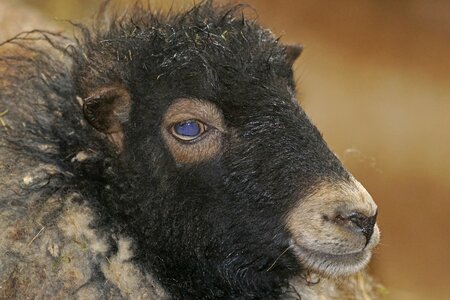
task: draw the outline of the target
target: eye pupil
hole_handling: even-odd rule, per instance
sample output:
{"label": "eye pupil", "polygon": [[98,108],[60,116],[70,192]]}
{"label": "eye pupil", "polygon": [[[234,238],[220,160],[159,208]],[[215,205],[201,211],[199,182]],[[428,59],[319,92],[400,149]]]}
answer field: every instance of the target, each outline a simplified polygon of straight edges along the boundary
{"label": "eye pupil", "polygon": [[190,138],[195,137],[196,137],[201,134],[201,129],[200,125],[197,121],[193,120],[188,120],[190,121],[185,121],[181,123],[176,124],[174,127],[175,133],[181,136]]}

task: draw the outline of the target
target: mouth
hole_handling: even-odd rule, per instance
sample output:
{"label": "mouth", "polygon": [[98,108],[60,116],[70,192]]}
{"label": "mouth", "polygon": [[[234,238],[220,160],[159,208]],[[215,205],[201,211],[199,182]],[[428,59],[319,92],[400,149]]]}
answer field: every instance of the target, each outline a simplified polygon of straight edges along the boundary
{"label": "mouth", "polygon": [[291,243],[295,255],[299,261],[300,264],[310,271],[320,274],[326,277],[332,277],[349,275],[357,272],[364,268],[370,260],[372,253],[370,250],[365,248],[358,252],[342,254],[333,254],[309,249],[299,245],[292,240]]}

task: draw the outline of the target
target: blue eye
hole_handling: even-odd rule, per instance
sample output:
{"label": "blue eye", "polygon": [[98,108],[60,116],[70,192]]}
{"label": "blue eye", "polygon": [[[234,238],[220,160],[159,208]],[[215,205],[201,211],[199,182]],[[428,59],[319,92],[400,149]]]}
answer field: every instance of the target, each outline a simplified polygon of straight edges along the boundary
{"label": "blue eye", "polygon": [[202,123],[196,120],[189,120],[178,123],[176,123],[172,128],[172,133],[175,137],[184,141],[191,141],[197,138],[202,135],[205,131],[206,130],[206,126]]}

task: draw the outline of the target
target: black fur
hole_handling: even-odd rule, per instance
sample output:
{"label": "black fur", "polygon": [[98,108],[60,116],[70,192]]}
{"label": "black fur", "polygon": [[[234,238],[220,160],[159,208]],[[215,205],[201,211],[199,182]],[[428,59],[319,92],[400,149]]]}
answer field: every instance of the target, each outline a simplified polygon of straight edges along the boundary
{"label": "black fur", "polygon": [[[89,29],[79,24],[80,36],[76,45],[64,48],[60,38],[48,36],[54,45],[68,56],[63,61],[43,53],[26,67],[33,65],[29,81],[21,83],[22,87],[15,99],[26,99],[16,105],[33,115],[29,121],[18,115],[20,122],[27,122],[28,130],[10,133],[9,142],[62,167],[66,174],[64,189],[81,191],[100,215],[98,226],[109,226],[132,237],[135,242],[136,263],[146,272],[155,274],[174,299],[276,299],[288,290],[288,280],[303,271],[291,253],[286,253],[271,267],[275,260],[289,245],[289,235],[284,227],[285,217],[294,204],[319,181],[349,177],[340,162],[327,147],[320,134],[296,102],[293,75],[286,56],[286,47],[269,31],[261,27],[253,20],[244,18],[241,6],[219,7],[207,2],[181,14],[162,15],[137,7],[124,17],[116,17],[108,24]],[[181,97],[205,99],[214,103],[223,111],[227,127],[233,129],[225,138],[223,151],[209,162],[193,165],[180,165],[175,162],[164,144],[159,128],[163,112],[173,100]],[[125,87],[132,97],[132,108],[129,120],[124,126],[124,152],[118,156],[105,136],[85,123],[75,96],[85,98],[96,88],[115,84]],[[85,162],[71,162],[71,157],[82,149],[95,154]],[[59,148],[53,152],[44,152],[35,145],[55,140]],[[30,93],[38,93],[41,104],[34,103]]]}

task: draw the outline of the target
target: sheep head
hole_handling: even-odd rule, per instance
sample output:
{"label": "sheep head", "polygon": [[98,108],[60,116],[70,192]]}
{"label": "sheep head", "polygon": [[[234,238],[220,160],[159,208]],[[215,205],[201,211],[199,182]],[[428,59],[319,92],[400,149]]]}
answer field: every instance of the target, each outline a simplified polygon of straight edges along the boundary
{"label": "sheep head", "polygon": [[79,93],[84,99],[84,110],[87,120],[98,130],[110,138],[119,154],[120,165],[114,176],[113,192],[103,192],[105,206],[120,219],[127,233],[135,239],[137,258],[145,270],[155,272],[165,287],[175,295],[201,295],[205,297],[270,297],[281,294],[291,278],[305,272],[314,272],[329,277],[351,274],[360,270],[368,263],[372,249],[378,242],[379,232],[375,223],[377,208],[369,194],[349,173],[329,148],[296,100],[292,64],[301,51],[301,47],[284,45],[269,31],[243,16],[239,7],[217,8],[207,2],[183,14],[164,16],[137,9],[130,17],[114,21],[105,29],[93,32],[86,31],[76,52],[73,72]]}

